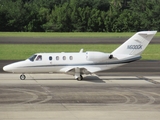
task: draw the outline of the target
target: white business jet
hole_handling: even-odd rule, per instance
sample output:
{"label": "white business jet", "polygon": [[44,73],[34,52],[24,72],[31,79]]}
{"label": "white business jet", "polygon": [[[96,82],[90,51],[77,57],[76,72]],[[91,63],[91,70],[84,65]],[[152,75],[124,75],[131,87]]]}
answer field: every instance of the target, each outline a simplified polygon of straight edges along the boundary
{"label": "white business jet", "polygon": [[64,73],[74,75],[75,79],[80,80],[84,79],[83,78],[82,74],[90,74],[118,67],[126,64],[132,62],[139,60],[141,57],[142,52],[143,52],[151,40],[157,32],[158,31],[141,31],[143,32],[138,32],[135,34],[125,42],[119,47],[111,53],[106,53],[102,52],[92,51],[83,52],[83,49],[80,50],[80,52],[75,52],[67,53],[61,52],[63,53],[37,53],[32,56],[26,60],[10,64],[3,67],[3,70],[9,72],[17,73],[21,73],[20,78],[21,80],[25,80],[26,78],[25,74],[28,73]]}

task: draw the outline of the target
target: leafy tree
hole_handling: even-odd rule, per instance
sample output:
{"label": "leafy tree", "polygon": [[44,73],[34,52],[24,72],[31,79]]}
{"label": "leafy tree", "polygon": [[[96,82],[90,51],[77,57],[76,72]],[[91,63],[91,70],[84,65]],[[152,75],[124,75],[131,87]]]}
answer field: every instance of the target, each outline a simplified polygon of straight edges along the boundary
{"label": "leafy tree", "polygon": [[99,0],[43,0],[0,0],[0,31],[31,31],[36,32],[45,31],[68,32],[72,32],[76,31],[83,32],[89,31],[100,32],[122,32],[129,31],[152,30],[160,30],[160,1],[158,0]]}

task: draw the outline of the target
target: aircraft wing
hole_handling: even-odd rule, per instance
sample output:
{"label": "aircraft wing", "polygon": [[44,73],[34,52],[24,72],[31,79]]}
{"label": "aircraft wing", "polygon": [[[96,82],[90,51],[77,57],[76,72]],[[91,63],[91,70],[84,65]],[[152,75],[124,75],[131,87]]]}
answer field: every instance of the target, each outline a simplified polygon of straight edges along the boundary
{"label": "aircraft wing", "polygon": [[77,66],[76,67],[72,67],[68,66],[68,67],[63,68],[59,71],[64,72],[68,74],[74,75],[76,71],[74,70],[78,68],[80,72],[80,74],[90,74],[98,71],[101,70],[99,67],[83,67],[85,66],[81,67]]}

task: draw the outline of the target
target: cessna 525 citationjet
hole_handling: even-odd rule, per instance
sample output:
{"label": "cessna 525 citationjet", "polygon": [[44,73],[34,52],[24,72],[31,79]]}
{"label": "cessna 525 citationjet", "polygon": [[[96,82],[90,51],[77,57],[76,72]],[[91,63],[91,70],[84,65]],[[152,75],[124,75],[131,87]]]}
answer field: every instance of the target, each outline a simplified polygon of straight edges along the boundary
{"label": "cessna 525 citationjet", "polygon": [[143,52],[151,40],[157,32],[158,31],[141,31],[143,32],[138,32],[135,34],[115,50],[111,53],[107,53],[95,51],[91,51],[83,52],[83,49],[80,50],[80,52],[75,52],[67,53],[61,52],[63,53],[37,53],[32,56],[26,60],[10,64],[3,67],[3,70],[9,72],[17,73],[21,73],[20,77],[21,81],[26,79],[25,73],[64,73],[74,75],[75,79],[80,80],[84,79],[83,78],[82,74],[90,74],[118,67],[126,64],[132,62],[139,60],[141,57],[142,52]]}

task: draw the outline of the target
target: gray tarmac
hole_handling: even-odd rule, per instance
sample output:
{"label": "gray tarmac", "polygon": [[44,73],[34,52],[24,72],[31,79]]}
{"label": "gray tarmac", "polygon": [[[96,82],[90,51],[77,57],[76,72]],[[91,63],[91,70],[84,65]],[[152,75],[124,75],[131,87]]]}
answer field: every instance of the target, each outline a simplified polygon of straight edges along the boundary
{"label": "gray tarmac", "polygon": [[[19,74],[15,74],[5,73],[2,71],[2,67],[7,64],[17,61],[12,60],[8,61],[5,60],[0,62],[0,120],[68,120],[98,120],[141,120],[143,119],[148,120],[160,120],[160,66],[159,61],[145,61],[141,60],[115,69],[99,73],[98,74],[99,76],[95,75],[91,76],[84,76],[84,81],[76,81],[73,76],[66,75],[60,74],[27,74],[27,79],[23,81],[19,79]],[[110,39],[103,38],[99,39],[95,38],[67,38],[69,39],[55,38],[13,38],[6,37],[4,38],[0,37],[0,44],[69,44],[93,44],[114,43],[118,44],[123,42],[128,38],[122,39]],[[154,38],[153,43],[159,43],[159,38]]]}
{"label": "gray tarmac", "polygon": [[[100,37],[102,38],[94,37],[87,38],[85,37],[81,38],[77,38],[71,37],[64,38],[58,37],[60,38],[51,37],[43,38],[39,37],[41,38],[36,37],[32,38],[34,37],[0,37],[0,44],[121,44],[126,41],[129,37],[112,38],[104,38]],[[160,44],[160,38],[158,37],[154,37],[150,44]]]}
{"label": "gray tarmac", "polygon": [[61,120],[101,120],[138,120],[159,120],[160,116],[160,76],[95,76],[97,75],[89,76],[84,76],[84,81],[76,81],[73,76],[66,75],[60,74],[27,74],[27,79],[23,81],[19,79],[19,74],[12,74],[0,73],[0,120],[54,120],[52,119]]}

